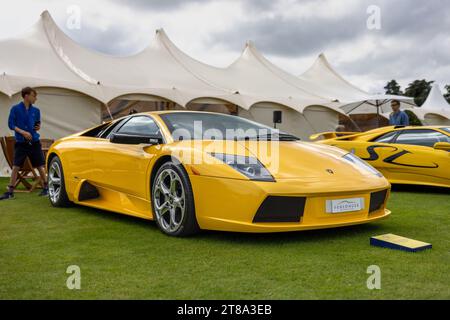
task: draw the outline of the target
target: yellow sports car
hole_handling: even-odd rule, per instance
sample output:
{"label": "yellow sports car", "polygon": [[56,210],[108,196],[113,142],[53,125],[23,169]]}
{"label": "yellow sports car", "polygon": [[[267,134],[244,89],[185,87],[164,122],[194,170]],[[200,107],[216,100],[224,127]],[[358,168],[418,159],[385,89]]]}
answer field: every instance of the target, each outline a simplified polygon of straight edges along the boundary
{"label": "yellow sports car", "polygon": [[362,133],[349,133],[331,132],[314,135],[310,139],[315,140],[322,136],[326,139],[318,143],[335,146],[351,152],[366,161],[380,171],[392,184],[407,184],[437,186],[450,188],[450,127],[435,126],[417,127],[395,127],[391,126],[377,129]]}
{"label": "yellow sports car", "polygon": [[49,177],[49,198],[53,206],[66,206],[72,203],[154,220],[164,233],[174,236],[187,236],[202,229],[244,232],[279,232],[336,227],[371,222],[387,217],[390,213],[385,207],[390,191],[390,184],[378,171],[352,154],[333,147],[301,142],[295,137],[242,118],[222,114],[185,111],[167,111],[131,115],[56,141],[49,150],[47,158]]}

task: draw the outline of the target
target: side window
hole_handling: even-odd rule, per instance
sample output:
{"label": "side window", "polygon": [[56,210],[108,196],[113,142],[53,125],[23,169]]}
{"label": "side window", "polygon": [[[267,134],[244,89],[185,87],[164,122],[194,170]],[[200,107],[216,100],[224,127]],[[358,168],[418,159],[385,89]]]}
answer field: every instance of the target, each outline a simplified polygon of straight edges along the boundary
{"label": "side window", "polygon": [[100,133],[104,130],[105,130],[105,128],[109,126],[109,123],[105,123],[90,130],[84,133],[83,136],[88,137],[95,137],[95,138],[99,137]]}
{"label": "side window", "polygon": [[100,133],[99,138],[106,139],[110,138],[109,137],[109,136],[114,129],[120,126],[120,124],[124,123],[126,120],[127,119],[124,119],[117,121],[113,123],[106,128]]}
{"label": "side window", "polygon": [[373,140],[375,142],[384,143],[388,143],[392,142],[392,141],[394,137],[398,132],[399,131],[393,131],[388,133],[387,133]]}
{"label": "side window", "polygon": [[442,142],[450,142],[450,138],[439,132],[432,130],[409,130],[401,133],[396,140],[396,143],[399,144],[415,145],[422,146],[433,147],[435,143]]}
{"label": "side window", "polygon": [[158,126],[154,121],[154,120],[149,117],[145,116],[137,116],[133,117],[121,127],[117,132],[123,134],[138,135],[160,135],[160,130]]}

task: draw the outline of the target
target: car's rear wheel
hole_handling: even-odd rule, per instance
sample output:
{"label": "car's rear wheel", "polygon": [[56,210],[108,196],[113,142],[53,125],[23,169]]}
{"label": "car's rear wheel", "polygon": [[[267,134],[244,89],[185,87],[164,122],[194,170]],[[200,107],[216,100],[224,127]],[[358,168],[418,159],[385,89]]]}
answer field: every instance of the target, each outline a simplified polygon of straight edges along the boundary
{"label": "car's rear wheel", "polygon": [[195,234],[200,230],[196,218],[194,201],[192,189],[189,178],[183,167],[172,162],[167,162],[160,167],[156,174],[152,188],[152,206],[155,220],[160,230],[166,234],[172,236],[176,236],[180,237]]}
{"label": "car's rear wheel", "polygon": [[56,155],[51,161],[49,166],[48,175],[48,180],[49,198],[52,205],[56,207],[67,207],[71,205],[71,203],[68,197],[66,192],[65,183],[62,164],[59,158]]}

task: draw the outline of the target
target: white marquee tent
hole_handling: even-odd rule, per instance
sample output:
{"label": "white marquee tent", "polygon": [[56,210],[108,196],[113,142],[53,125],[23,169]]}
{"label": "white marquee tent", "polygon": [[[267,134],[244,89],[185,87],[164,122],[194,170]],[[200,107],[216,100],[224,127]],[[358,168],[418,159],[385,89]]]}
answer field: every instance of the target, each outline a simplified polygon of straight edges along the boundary
{"label": "white marquee tent", "polygon": [[333,101],[339,101],[342,105],[341,109],[347,114],[375,114],[378,112],[381,116],[384,113],[391,112],[390,103],[393,100],[398,100],[402,103],[402,108],[409,109],[413,109],[414,103],[412,98],[403,96],[379,94],[371,94],[355,86],[348,81],[335,70],[328,61],[323,52],[306,72],[299,76],[300,85],[310,91],[332,100]]}
{"label": "white marquee tent", "polygon": [[[7,123],[7,118],[10,106],[20,100],[19,92],[23,86],[31,86],[38,89],[39,97],[38,105],[42,111],[43,116],[42,137],[55,139],[100,123],[101,119],[101,108],[116,98],[137,95],[147,95],[150,99],[171,101],[185,108],[192,102],[222,103],[226,102],[238,106],[246,116],[252,117],[252,107],[259,102],[262,108],[286,108],[292,115],[290,125],[286,129],[305,138],[312,132],[334,129],[337,122],[319,119],[312,119],[318,124],[311,126],[302,113],[307,107],[314,106],[328,111],[323,114],[340,114],[339,109],[327,100],[286,85],[261,66],[246,60],[250,55],[244,52],[241,61],[234,64],[234,72],[225,78],[225,82],[216,82],[218,73],[213,73],[205,79],[199,76],[203,70],[191,70],[186,66],[193,60],[184,55],[187,59],[179,60],[182,55],[168,39],[162,31],[158,31],[154,40],[146,49],[135,55],[127,57],[115,57],[95,52],[81,46],[63,33],[46,10],[39,20],[25,35],[0,41],[0,135],[6,135],[10,133]],[[272,123],[267,111],[263,117],[257,116],[257,120]],[[3,173],[6,166],[2,155],[0,166]]]}
{"label": "white marquee tent", "polygon": [[446,100],[443,95],[437,83],[435,83],[432,88],[429,94],[427,99],[424,103],[420,108],[415,108],[414,112],[418,117],[424,124],[431,125],[450,125],[450,104]]}
{"label": "white marquee tent", "polygon": [[[312,133],[337,129],[339,117],[346,117],[340,108],[343,104],[368,100],[371,96],[350,85],[353,91],[342,89],[330,80],[326,72],[313,74],[311,70],[317,69],[317,63],[306,74],[299,78],[284,71],[265,58],[252,43],[248,43],[241,56],[227,68],[217,68],[202,63],[188,56],[174,45],[162,30],[157,31],[154,41],[140,53],[126,57],[117,57],[99,53],[83,47],[68,37],[55,23],[46,10],[38,21],[25,35],[0,41],[0,135],[8,135],[7,120],[10,106],[19,101],[21,88],[27,85],[38,89],[38,103],[43,115],[42,137],[56,139],[92,126],[101,122],[102,109],[118,99],[140,99],[169,102],[181,108],[193,108],[197,105],[219,106],[225,104],[236,106],[238,115],[268,124],[272,123],[273,110],[284,110],[282,129],[306,139]],[[0,155],[0,173],[6,174],[4,156]]]}
{"label": "white marquee tent", "polygon": [[248,42],[240,57],[227,68],[218,68],[207,65],[196,60],[187,55],[175,46],[168,38],[163,30],[158,30],[158,39],[169,51],[174,58],[195,76],[216,88],[240,94],[246,102],[239,110],[239,115],[251,119],[268,124],[272,123],[272,113],[274,109],[283,111],[283,123],[278,127],[282,130],[290,132],[304,138],[314,133],[334,129],[338,126],[339,115],[344,113],[338,109],[339,104],[331,102],[330,100],[311,93],[286,81],[274,71],[275,66],[262,56],[252,43]]}

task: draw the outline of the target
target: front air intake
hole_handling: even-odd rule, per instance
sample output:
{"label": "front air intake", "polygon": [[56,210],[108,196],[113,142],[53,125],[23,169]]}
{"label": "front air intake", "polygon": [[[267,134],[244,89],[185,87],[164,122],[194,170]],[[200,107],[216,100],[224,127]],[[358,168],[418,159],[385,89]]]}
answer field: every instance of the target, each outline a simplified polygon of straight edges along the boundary
{"label": "front air intake", "polygon": [[306,197],[294,197],[272,196],[268,196],[264,201],[259,208],[253,220],[253,223],[273,223],[300,222],[303,215],[306,201]]}
{"label": "front air intake", "polygon": [[388,190],[384,190],[382,191],[376,192],[371,194],[370,206],[369,213],[372,213],[377,211],[381,209],[383,206],[386,200]]}

